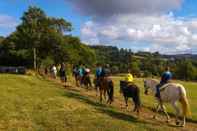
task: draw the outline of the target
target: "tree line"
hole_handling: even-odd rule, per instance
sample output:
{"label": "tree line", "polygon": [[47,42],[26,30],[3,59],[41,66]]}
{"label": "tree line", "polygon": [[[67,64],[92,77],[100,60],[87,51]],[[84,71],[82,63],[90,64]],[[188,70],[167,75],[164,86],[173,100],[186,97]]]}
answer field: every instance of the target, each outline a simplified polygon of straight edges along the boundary
{"label": "tree line", "polygon": [[117,73],[126,73],[129,68],[135,76],[140,77],[148,77],[155,76],[160,77],[163,72],[164,72],[166,67],[170,67],[171,70],[173,74],[173,78],[177,79],[186,80],[197,80],[197,59],[192,57],[190,58],[182,56],[180,57],[176,55],[162,55],[157,52],[153,53],[147,52],[139,52],[135,53],[133,52],[129,49],[118,49],[117,47],[109,46],[95,45],[97,46],[90,46],[91,48],[95,50],[97,62],[102,63],[100,64],[105,64],[107,63],[111,65],[111,68],[112,72]]}

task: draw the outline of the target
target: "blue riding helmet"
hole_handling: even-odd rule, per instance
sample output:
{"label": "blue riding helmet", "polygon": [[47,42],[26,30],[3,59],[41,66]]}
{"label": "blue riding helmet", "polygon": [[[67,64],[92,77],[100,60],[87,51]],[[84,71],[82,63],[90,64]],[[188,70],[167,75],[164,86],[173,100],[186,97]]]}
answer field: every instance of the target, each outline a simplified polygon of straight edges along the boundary
{"label": "blue riding helmet", "polygon": [[169,71],[167,71],[163,73],[162,76],[161,81],[165,83],[169,81],[171,78],[172,80],[172,73]]}

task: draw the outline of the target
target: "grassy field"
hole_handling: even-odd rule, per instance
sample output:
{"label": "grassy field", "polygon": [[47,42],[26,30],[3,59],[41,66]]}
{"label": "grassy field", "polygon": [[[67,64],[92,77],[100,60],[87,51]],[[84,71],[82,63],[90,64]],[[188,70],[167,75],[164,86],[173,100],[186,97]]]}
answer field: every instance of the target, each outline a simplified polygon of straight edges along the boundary
{"label": "grassy field", "polygon": [[[145,114],[150,116],[146,118],[142,116],[139,118],[133,113],[125,109],[121,109],[120,105],[122,102],[122,98],[118,92],[118,80],[122,79],[119,77],[114,77],[116,88],[115,93],[116,99],[115,103],[111,106],[104,104],[99,103],[97,97],[95,97],[96,93],[93,91],[88,91],[85,89],[74,87],[70,87],[64,88],[61,84],[56,81],[50,81],[46,79],[41,77],[16,75],[9,75],[5,74],[0,76],[0,130],[13,131],[17,130],[24,131],[80,131],[133,131],[137,130],[142,131],[153,131],[194,130],[197,128],[197,114],[196,93],[195,91],[197,87],[197,83],[183,83],[186,87],[188,92],[189,98],[191,104],[193,116],[190,121],[193,120],[193,122],[189,122],[185,128],[179,128],[175,127],[171,124],[167,124],[161,120],[154,120],[150,118],[152,111],[148,110],[149,109],[144,110]],[[154,105],[154,101],[152,97],[142,95],[142,100],[144,105],[151,107]],[[137,78],[136,82],[142,88],[142,80]],[[72,81],[70,84],[72,85]]]}

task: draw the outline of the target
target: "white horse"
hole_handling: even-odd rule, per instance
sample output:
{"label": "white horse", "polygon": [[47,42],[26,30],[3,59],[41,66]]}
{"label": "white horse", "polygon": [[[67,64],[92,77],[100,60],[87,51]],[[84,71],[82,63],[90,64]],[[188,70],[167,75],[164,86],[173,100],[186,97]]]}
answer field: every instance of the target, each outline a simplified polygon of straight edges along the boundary
{"label": "white horse", "polygon": [[[176,112],[176,125],[185,126],[185,117],[191,115],[189,107],[189,104],[186,95],[186,91],[182,84],[178,84],[173,83],[169,83],[161,87],[162,90],[160,91],[161,101],[158,98],[154,97],[158,100],[158,104],[156,108],[156,112],[158,112],[161,107],[162,110],[165,114],[167,118],[167,122],[169,122],[170,118],[167,112],[166,113],[165,105],[164,107],[163,103],[170,103],[172,105]],[[159,81],[154,79],[146,79],[145,81],[144,79],[144,84],[145,94],[148,94],[148,89],[150,88],[155,96],[156,91],[156,87],[159,83]],[[183,121],[181,125],[179,121],[180,110],[178,106],[177,105],[177,101],[179,101],[181,103],[182,107]],[[156,114],[155,113],[154,118],[156,118]]]}

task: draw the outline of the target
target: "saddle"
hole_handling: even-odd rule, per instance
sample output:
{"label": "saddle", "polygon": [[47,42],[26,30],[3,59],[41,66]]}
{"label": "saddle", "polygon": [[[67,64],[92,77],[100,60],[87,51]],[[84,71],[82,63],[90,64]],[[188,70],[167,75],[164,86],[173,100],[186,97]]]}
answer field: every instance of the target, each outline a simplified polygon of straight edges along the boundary
{"label": "saddle", "polygon": [[127,87],[132,87],[137,86],[132,82],[128,82],[127,85]]}
{"label": "saddle", "polygon": [[121,81],[120,80],[120,85],[127,88],[134,87],[135,87],[135,84],[133,82]]}
{"label": "saddle", "polygon": [[169,85],[171,83],[167,83],[163,85],[160,87],[160,92],[164,91]]}

